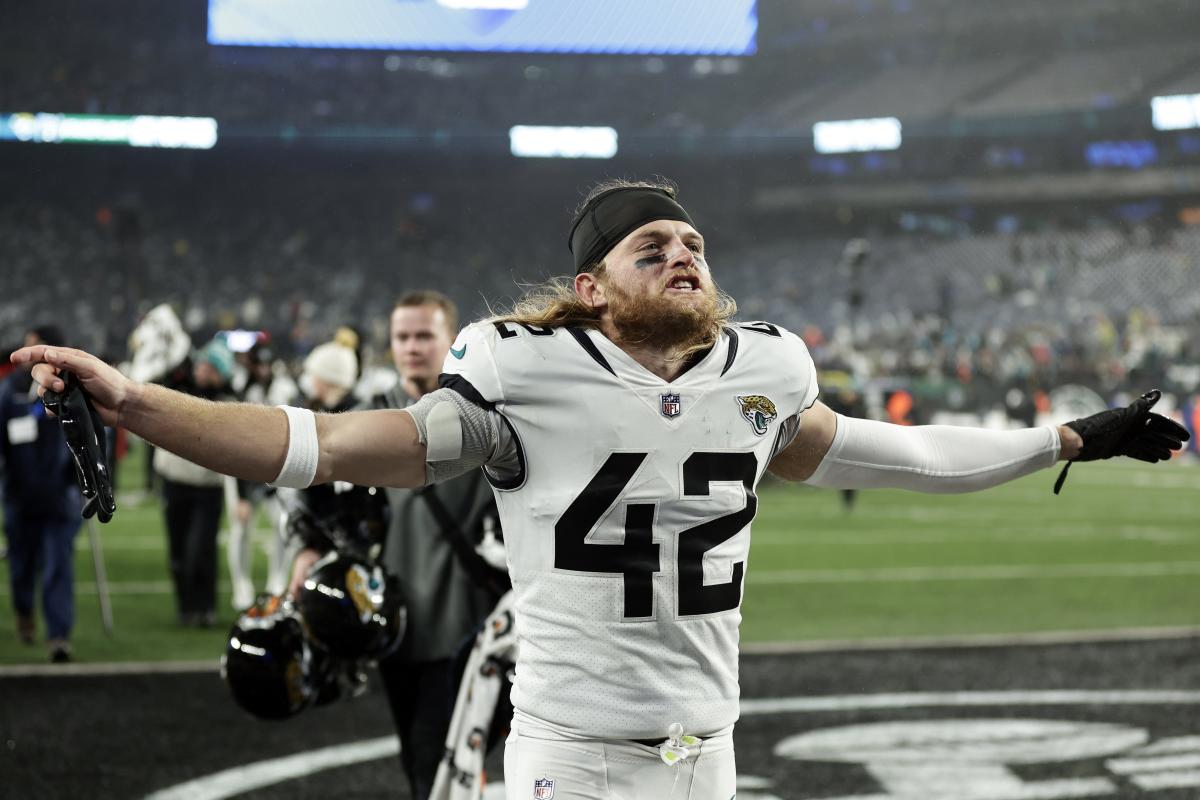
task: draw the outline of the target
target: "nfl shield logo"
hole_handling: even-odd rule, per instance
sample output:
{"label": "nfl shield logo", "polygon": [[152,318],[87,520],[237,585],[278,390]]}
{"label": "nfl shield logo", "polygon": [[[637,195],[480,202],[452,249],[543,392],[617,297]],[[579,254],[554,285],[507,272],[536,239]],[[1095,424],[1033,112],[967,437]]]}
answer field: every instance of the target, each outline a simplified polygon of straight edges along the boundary
{"label": "nfl shield logo", "polygon": [[533,796],[535,800],[551,800],[554,796],[554,779],[542,778],[540,779],[535,779]]}
{"label": "nfl shield logo", "polygon": [[679,394],[664,394],[660,396],[660,409],[663,416],[669,418],[677,417],[681,411],[681,399]]}

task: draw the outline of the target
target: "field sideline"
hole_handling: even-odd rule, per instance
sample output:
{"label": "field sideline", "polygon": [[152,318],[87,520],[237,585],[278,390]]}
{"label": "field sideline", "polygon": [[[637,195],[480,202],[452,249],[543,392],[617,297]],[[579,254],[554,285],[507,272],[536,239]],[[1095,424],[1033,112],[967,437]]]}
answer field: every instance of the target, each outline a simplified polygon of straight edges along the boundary
{"label": "field sideline", "polygon": [[[1200,626],[1200,468],[1194,464],[1146,465],[1125,461],[1075,466],[1061,497],[1050,493],[1055,474],[1050,470],[984,493],[943,497],[888,491],[860,493],[854,510],[844,511],[838,493],[776,484],[762,486],[746,585],[743,638],[750,648],[819,641],[855,642],[866,639],[962,637]],[[160,511],[154,500],[122,505],[113,524],[100,527],[115,619],[115,634],[109,639],[102,631],[86,528],[78,537],[75,654],[80,662],[214,659],[221,653],[226,628],[233,619],[222,547],[220,625],[210,630],[176,629]],[[0,664],[38,663],[44,660],[43,648],[17,645],[10,601],[0,604]],[[256,570],[265,574],[265,558],[257,553]]]}

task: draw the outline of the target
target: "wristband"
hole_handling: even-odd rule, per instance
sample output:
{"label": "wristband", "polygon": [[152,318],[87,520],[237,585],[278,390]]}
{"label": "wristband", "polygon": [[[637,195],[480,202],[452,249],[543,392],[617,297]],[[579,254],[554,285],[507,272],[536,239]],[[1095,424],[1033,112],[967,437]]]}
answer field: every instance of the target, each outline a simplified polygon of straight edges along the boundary
{"label": "wristband", "polygon": [[315,478],[319,459],[319,446],[314,413],[310,410],[288,406],[279,406],[287,415],[289,427],[289,442],[284,462],[279,474],[270,485],[274,487],[301,489],[309,487]]}

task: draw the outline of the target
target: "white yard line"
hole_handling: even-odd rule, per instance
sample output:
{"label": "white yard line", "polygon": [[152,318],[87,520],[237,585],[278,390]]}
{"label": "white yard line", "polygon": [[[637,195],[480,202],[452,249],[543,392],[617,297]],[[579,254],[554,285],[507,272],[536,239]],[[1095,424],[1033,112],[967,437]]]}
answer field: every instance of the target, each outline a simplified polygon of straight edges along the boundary
{"label": "white yard line", "polygon": [[[749,581],[754,585],[857,583],[999,580],[1055,578],[1130,577],[1153,577],[1200,574],[1200,561],[1179,561],[1175,562],[1107,563],[1093,564],[1040,564],[932,567],[928,566],[838,569],[815,569],[783,570],[751,569]],[[109,581],[109,592],[113,595],[165,595],[174,591],[169,580],[152,581]],[[76,583],[76,594],[93,596],[97,591],[95,582],[81,581]],[[217,590],[228,593],[230,586],[222,581]]]}
{"label": "white yard line", "polygon": [[997,691],[930,693],[888,693],[834,696],[743,699],[740,706],[742,716],[784,713],[806,713],[853,710],[898,709],[925,707],[971,707],[990,706],[1007,707],[1021,705],[1157,705],[1200,704],[1200,691],[1138,690],[1087,691],[1081,690],[1056,690],[1052,691]]}
{"label": "white yard line", "polygon": [[322,771],[393,756],[399,753],[400,746],[397,737],[393,735],[328,747],[238,766],[157,791],[147,796],[147,800],[219,800]]}
{"label": "white yard line", "polygon": [[1038,528],[1024,526],[1017,528],[983,526],[964,517],[961,527],[948,526],[936,531],[897,533],[894,528],[861,528],[840,533],[823,526],[816,528],[800,525],[792,532],[752,533],[752,546],[802,547],[809,545],[831,545],[835,546],[962,543],[971,545],[983,543],[991,545],[1016,541],[1036,545],[1142,540],[1160,542],[1200,542],[1200,534],[1158,526],[1102,526],[1095,524],[1059,524]]}
{"label": "white yard line", "polygon": [[1165,562],[1078,564],[1050,564],[925,567],[891,567],[867,569],[750,570],[748,580],[751,585],[858,583],[893,583],[939,581],[973,581],[1058,578],[1135,577],[1156,577],[1200,574],[1200,562],[1191,561]]}
{"label": "white yard line", "polygon": [[869,650],[874,651],[951,648],[1001,647],[1157,640],[1200,637],[1200,626],[1174,626],[1169,627],[1071,631],[1052,631],[931,637],[898,637],[846,640],[815,640],[784,642],[742,642],[741,653],[749,655],[795,654]]}

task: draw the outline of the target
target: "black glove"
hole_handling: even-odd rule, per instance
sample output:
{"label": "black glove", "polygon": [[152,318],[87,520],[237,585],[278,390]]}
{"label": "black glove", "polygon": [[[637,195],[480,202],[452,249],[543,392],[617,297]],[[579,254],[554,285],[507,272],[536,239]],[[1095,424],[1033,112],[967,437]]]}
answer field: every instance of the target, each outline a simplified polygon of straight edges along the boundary
{"label": "black glove", "polygon": [[1187,430],[1177,423],[1150,410],[1161,397],[1161,392],[1156,389],[1146,393],[1125,408],[1111,409],[1066,423],[1067,427],[1079,434],[1083,441],[1081,453],[1065,465],[1054,487],[1054,494],[1059,493],[1071,464],[1077,461],[1088,461],[1106,459],[1116,456],[1126,456],[1151,463],[1170,458],[1172,451],[1180,450],[1190,436]]}
{"label": "black glove", "polygon": [[85,519],[96,515],[102,524],[110,521],[116,509],[114,493],[108,465],[106,439],[103,425],[87,393],[73,374],[63,370],[59,376],[66,385],[61,392],[45,391],[41,402],[60,420],[68,448],[72,457],[78,483],[85,501],[82,514]]}

